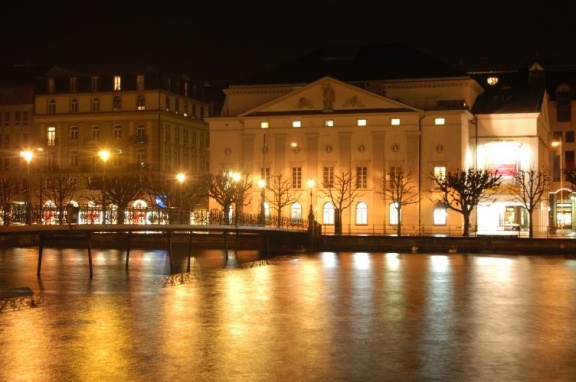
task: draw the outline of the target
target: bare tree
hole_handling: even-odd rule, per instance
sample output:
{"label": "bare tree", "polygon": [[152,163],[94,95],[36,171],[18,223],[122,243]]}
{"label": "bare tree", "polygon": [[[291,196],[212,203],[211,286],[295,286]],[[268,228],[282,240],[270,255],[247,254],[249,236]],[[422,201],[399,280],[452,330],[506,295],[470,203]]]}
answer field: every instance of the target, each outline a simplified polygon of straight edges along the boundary
{"label": "bare tree", "polygon": [[529,217],[529,237],[533,238],[533,213],[537,208],[544,195],[549,189],[551,180],[547,172],[540,170],[538,171],[532,168],[529,170],[519,170],[514,176],[516,186],[512,186],[508,189],[513,199],[523,205],[523,207],[527,210]]}
{"label": "bare tree", "polygon": [[387,176],[383,174],[382,178],[381,189],[378,193],[380,194],[383,200],[389,200],[396,206],[397,222],[396,230],[398,236],[401,236],[402,218],[402,206],[419,203],[418,185],[412,180],[413,176],[411,172],[404,172],[400,167],[398,171],[391,172]]}
{"label": "bare tree", "polygon": [[58,222],[59,224],[63,224],[65,207],[73,200],[78,189],[78,185],[75,178],[67,175],[50,175],[45,180],[43,190],[44,196],[53,201],[57,212]]}
{"label": "bare tree", "polygon": [[279,175],[272,175],[270,183],[266,188],[271,191],[273,195],[271,199],[268,199],[276,212],[277,218],[276,224],[279,228],[281,224],[282,212],[283,208],[292,204],[300,199],[302,192],[296,192],[292,186],[292,183],[290,179],[283,179],[282,173]]}
{"label": "bare tree", "polygon": [[486,200],[491,199],[487,192],[496,190],[500,185],[500,181],[501,175],[484,170],[468,169],[467,171],[459,170],[452,172],[448,172],[445,177],[432,175],[432,179],[440,193],[440,201],[456,212],[462,214],[464,222],[463,232],[463,236],[469,236],[470,228],[470,217],[473,210],[481,200]]}
{"label": "bare tree", "polygon": [[335,234],[342,234],[342,222],[341,217],[343,211],[351,206],[356,199],[362,195],[359,191],[356,181],[356,177],[353,173],[341,171],[334,175],[333,179],[323,179],[322,186],[320,191],[322,195],[330,200],[334,206],[334,218]]}
{"label": "bare tree", "polygon": [[242,212],[245,205],[250,204],[246,200],[246,196],[252,187],[253,182],[246,177],[238,173],[234,173],[229,171],[225,171],[216,175],[210,174],[205,174],[203,183],[208,191],[208,196],[216,201],[222,207],[223,219],[223,224],[231,224],[231,209],[234,204],[236,206],[235,217],[235,223],[238,223],[238,219]]}
{"label": "bare tree", "polygon": [[2,207],[2,215],[3,225],[6,226],[10,225],[11,217],[11,208],[10,203],[14,197],[14,196],[18,194],[20,187],[18,179],[10,176],[4,175],[0,175],[0,203]]}
{"label": "bare tree", "polygon": [[130,201],[138,199],[142,197],[147,186],[147,179],[136,175],[127,175],[123,176],[107,176],[105,180],[106,184],[104,188],[103,179],[95,177],[88,181],[88,189],[98,189],[102,190],[102,198],[112,204],[117,205],[117,224],[124,224],[126,210]]}

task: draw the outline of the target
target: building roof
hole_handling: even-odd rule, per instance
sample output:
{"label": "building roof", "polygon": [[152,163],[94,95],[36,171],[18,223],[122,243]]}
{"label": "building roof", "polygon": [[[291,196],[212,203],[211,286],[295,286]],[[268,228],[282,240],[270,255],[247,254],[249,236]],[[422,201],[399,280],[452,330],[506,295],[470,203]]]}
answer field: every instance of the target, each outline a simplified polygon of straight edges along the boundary
{"label": "building roof", "polygon": [[308,83],[327,76],[348,82],[356,82],[372,80],[389,80],[458,77],[469,77],[466,73],[422,52],[401,44],[388,44],[349,46],[335,46],[315,51],[309,54],[281,64],[270,69],[237,81],[233,85],[285,84],[290,83]]}

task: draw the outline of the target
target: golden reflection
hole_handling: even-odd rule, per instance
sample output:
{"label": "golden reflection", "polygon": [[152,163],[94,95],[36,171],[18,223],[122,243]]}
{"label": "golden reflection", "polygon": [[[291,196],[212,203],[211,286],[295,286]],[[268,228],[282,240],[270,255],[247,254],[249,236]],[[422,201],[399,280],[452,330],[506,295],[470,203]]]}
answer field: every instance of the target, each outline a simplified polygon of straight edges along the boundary
{"label": "golden reflection", "polygon": [[324,252],[320,254],[321,258],[325,267],[332,268],[336,267],[338,263],[336,254],[332,252]]}
{"label": "golden reflection", "polygon": [[355,253],[353,258],[354,260],[354,265],[356,269],[367,270],[365,269],[370,269],[371,263],[370,255],[368,253],[358,252],[356,253]]}
{"label": "golden reflection", "polygon": [[394,271],[399,271],[401,267],[401,255],[398,253],[387,253],[385,254],[386,260],[386,264],[388,269]]}
{"label": "golden reflection", "polygon": [[437,272],[445,272],[448,270],[449,266],[449,257],[447,256],[443,256],[434,255],[430,256],[430,262],[432,266],[432,269]]}

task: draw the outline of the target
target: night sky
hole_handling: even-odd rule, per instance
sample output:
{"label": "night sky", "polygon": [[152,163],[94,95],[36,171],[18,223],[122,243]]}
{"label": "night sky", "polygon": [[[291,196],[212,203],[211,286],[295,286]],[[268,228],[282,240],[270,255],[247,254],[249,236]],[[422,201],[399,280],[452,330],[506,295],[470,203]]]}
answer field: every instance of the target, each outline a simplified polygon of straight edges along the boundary
{"label": "night sky", "polygon": [[410,2],[388,3],[360,7],[351,2],[338,6],[331,2],[320,2],[327,5],[293,2],[210,2],[203,4],[193,1],[156,2],[152,5],[145,1],[114,1],[22,0],[13,4],[3,1],[0,7],[2,26],[0,65],[4,66],[25,63],[52,64],[72,68],[144,66],[163,67],[218,84],[230,82],[273,66],[277,63],[332,45],[395,43],[403,43],[459,67],[466,68],[486,63],[500,65],[528,65],[534,62],[576,62],[576,44],[568,10],[557,8],[546,10],[525,3],[529,9],[516,9],[507,2],[471,1],[465,3],[448,0],[415,6]]}

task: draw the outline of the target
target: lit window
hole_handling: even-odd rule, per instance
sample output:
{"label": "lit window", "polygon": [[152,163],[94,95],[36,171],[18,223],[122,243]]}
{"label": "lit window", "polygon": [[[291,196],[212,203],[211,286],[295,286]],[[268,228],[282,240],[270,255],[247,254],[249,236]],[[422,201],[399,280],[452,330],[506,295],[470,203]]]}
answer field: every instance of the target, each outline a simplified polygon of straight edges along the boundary
{"label": "lit window", "polygon": [[143,95],[139,95],[137,99],[137,110],[144,110],[146,109],[145,102],[145,98]]}
{"label": "lit window", "polygon": [[360,119],[358,120],[357,121],[357,126],[366,126],[367,124],[367,123],[366,119]]}
{"label": "lit window", "polygon": [[265,129],[269,128],[269,122],[265,121],[260,123],[260,127],[263,129]]}
{"label": "lit window", "polygon": [[488,77],[487,80],[488,85],[493,86],[497,84],[499,80],[497,77],[490,76],[492,77]]}
{"label": "lit window", "polygon": [[299,203],[297,202],[291,205],[291,218],[292,222],[299,222],[302,218],[302,205]]}
{"label": "lit window", "polygon": [[434,124],[437,125],[445,125],[445,118],[435,118]]}
{"label": "lit window", "polygon": [[295,128],[300,128],[301,126],[301,121],[297,120],[299,121],[293,121],[292,123],[292,127]]}
{"label": "lit window", "polygon": [[444,166],[435,166],[434,169],[434,177],[437,179],[445,179],[446,175],[446,167]]}
{"label": "lit window", "polygon": [[121,89],[121,76],[114,76],[113,83],[113,87],[115,91],[120,91]]}
{"label": "lit window", "polygon": [[398,118],[392,118],[391,121],[391,125],[395,126],[399,126],[400,124],[400,119]]}
{"label": "lit window", "polygon": [[389,218],[390,224],[391,225],[397,225],[398,223],[398,204],[396,203],[391,203],[390,205],[389,212],[390,220]]}
{"label": "lit window", "polygon": [[54,127],[48,127],[47,138],[47,142],[48,146],[53,146],[55,145],[56,133],[56,128]]}
{"label": "lit window", "polygon": [[324,204],[323,211],[323,224],[332,225],[334,224],[334,205],[330,202],[328,202]]}
{"label": "lit window", "polygon": [[359,225],[366,225],[367,223],[368,210],[367,205],[365,202],[361,202],[357,204],[356,209],[356,224]]}
{"label": "lit window", "polygon": [[437,203],[434,207],[433,217],[434,221],[434,225],[446,225],[447,221],[447,210],[445,205],[441,203]]}
{"label": "lit window", "polygon": [[334,125],[334,121],[332,120],[325,120],[324,122],[324,126],[329,127],[333,127]]}

